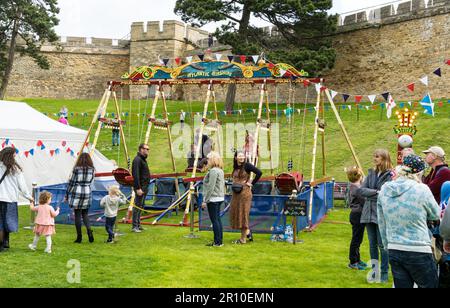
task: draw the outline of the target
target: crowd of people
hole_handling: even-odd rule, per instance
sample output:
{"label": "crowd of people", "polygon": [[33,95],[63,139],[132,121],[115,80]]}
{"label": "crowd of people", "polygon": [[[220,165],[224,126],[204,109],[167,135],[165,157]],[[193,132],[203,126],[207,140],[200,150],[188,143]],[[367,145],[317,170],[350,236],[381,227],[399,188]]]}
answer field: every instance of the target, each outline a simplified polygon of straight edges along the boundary
{"label": "crowd of people", "polygon": [[[372,272],[368,281],[386,283],[389,279],[389,264],[396,288],[410,288],[416,285],[421,288],[449,287],[450,247],[450,210],[448,206],[450,195],[450,171],[445,161],[445,151],[435,145],[424,152],[424,158],[414,154],[412,149],[404,149],[402,164],[394,168],[388,151],[383,149],[375,150],[373,157],[373,167],[368,170],[368,175],[364,178],[362,170],[356,167],[347,169],[347,175],[350,182],[348,200],[351,209],[350,220],[352,227],[352,236],[349,255],[349,268],[362,271],[370,267],[361,258],[360,250],[366,229],[368,234]],[[18,232],[18,200],[20,195],[30,201],[30,210],[36,213],[33,242],[28,247],[36,251],[40,237],[46,237],[46,253],[52,253],[52,237],[55,233],[55,218],[59,213],[59,208],[55,209],[51,206],[52,194],[44,190],[38,197],[38,207],[27,187],[21,167],[16,161],[14,148],[7,147],[0,151],[0,253],[10,247],[10,232]],[[240,238],[232,242],[241,246],[253,240],[250,224],[250,212],[252,200],[252,188],[262,176],[262,172],[248,161],[245,151],[236,151],[233,162],[230,213],[230,224],[233,229],[240,230]],[[91,205],[92,193],[91,188],[95,173],[93,161],[88,153],[81,153],[71,174],[64,200],[74,212],[76,236],[75,244],[83,241],[82,224],[85,225],[89,242],[94,242],[93,230],[90,224],[88,212]],[[225,200],[225,181],[223,160],[218,153],[210,151],[207,155],[207,171],[203,184],[203,209],[207,209],[212,224],[214,239],[208,246],[223,247],[223,229],[220,212]],[[150,181],[150,172],[147,161],[149,148],[147,144],[141,144],[132,164],[133,186],[136,197],[132,215],[132,232],[142,233],[141,217]],[[117,186],[113,185],[100,203],[105,210],[105,228],[108,235],[107,243],[114,243],[114,227],[120,205],[126,204],[126,198]],[[427,167],[431,171],[424,176]]]}
{"label": "crowd of people", "polygon": [[[367,177],[362,181],[363,173],[358,167],[347,168],[347,174],[350,184],[347,203],[351,206],[350,221],[352,225],[352,237],[349,256],[351,269],[364,270],[369,266],[361,260],[360,249],[366,229],[368,234],[372,269],[368,282],[388,283],[390,266],[396,288],[433,288],[450,286],[449,273],[450,261],[448,204],[450,195],[450,171],[445,161],[445,151],[440,147],[434,146],[423,152],[425,158],[415,155],[413,149],[405,149],[402,154],[402,164],[393,169],[388,150],[379,149],[375,151],[373,157],[374,168],[369,169]],[[427,176],[423,176],[428,166],[431,170]]]}

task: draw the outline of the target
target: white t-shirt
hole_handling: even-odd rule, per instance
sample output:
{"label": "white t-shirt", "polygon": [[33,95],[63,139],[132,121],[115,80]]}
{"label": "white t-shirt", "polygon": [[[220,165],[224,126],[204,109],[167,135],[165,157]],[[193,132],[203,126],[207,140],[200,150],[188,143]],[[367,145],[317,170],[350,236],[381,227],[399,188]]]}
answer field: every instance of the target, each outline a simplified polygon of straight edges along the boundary
{"label": "white t-shirt", "polygon": [[[20,192],[26,199],[31,199],[32,197],[30,193],[26,184],[25,178],[22,172],[18,172],[15,174],[8,174],[0,185],[0,202],[18,202]],[[6,167],[0,161],[0,180],[6,171]]]}

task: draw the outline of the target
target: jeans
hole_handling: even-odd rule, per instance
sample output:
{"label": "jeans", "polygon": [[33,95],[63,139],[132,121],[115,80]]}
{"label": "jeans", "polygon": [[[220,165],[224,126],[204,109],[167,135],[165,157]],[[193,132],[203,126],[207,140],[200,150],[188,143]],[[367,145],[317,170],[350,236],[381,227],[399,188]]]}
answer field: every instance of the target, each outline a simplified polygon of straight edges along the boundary
{"label": "jeans", "polygon": [[113,218],[106,217],[105,226],[106,231],[107,231],[109,237],[107,238],[111,240],[114,239],[114,228],[116,220],[116,217],[111,217]]}
{"label": "jeans", "polygon": [[119,145],[120,143],[120,130],[113,129],[112,132],[112,143],[113,147],[115,145]]}
{"label": "jeans", "polygon": [[352,240],[351,240],[349,256],[350,264],[355,264],[360,262],[361,261],[360,254],[360,247],[362,243],[364,238],[365,228],[365,224],[361,224],[360,221],[361,217],[361,213],[351,213],[350,216],[350,221],[352,225]]}
{"label": "jeans", "polygon": [[92,228],[90,228],[90,223],[88,215],[88,209],[82,210],[75,210],[77,209],[74,210],[75,216],[75,225],[78,237],[79,236],[81,236],[82,232],[81,233],[82,223],[82,219],[88,231]]}
{"label": "jeans", "polygon": [[209,202],[207,204],[209,216],[212,223],[214,236],[214,244],[219,245],[223,244],[223,228],[221,219],[220,214],[220,209],[223,203],[224,202]]}
{"label": "jeans", "polygon": [[389,250],[389,254],[390,262],[394,279],[395,288],[413,288],[415,282],[419,288],[438,288],[438,277],[437,266],[431,253],[426,253],[410,252],[394,250]]}
{"label": "jeans", "polygon": [[389,254],[387,248],[383,247],[381,236],[378,225],[373,223],[367,223],[366,227],[368,235],[370,247],[370,254],[371,260],[375,260],[380,261],[379,257],[381,253],[381,276],[388,275],[389,269]]}
{"label": "jeans", "polygon": [[145,201],[148,191],[149,190],[143,190],[143,194],[142,196],[138,196],[135,190],[136,195],[135,200],[136,207],[135,207],[133,207],[132,214],[132,227],[133,229],[138,228],[140,228],[141,224],[141,215],[142,211],[140,208],[145,208],[144,207],[145,205]]}

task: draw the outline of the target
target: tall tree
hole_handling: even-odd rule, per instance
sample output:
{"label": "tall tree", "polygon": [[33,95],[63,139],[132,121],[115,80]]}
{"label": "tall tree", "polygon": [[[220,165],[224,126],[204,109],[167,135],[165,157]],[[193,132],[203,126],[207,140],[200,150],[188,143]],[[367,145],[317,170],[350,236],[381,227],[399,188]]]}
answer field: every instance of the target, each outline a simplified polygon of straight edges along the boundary
{"label": "tall tree", "polygon": [[[233,54],[242,55],[255,55],[264,52],[271,61],[282,62],[290,64],[298,68],[303,69],[316,76],[333,67],[336,55],[331,43],[330,35],[336,30],[337,16],[326,13],[332,6],[332,0],[191,0],[177,0],[174,12],[181,17],[183,21],[199,27],[215,22],[224,23],[221,27],[217,29],[215,35],[221,43],[231,45]],[[276,31],[273,35],[269,35],[262,29],[251,24],[251,17],[263,20],[275,26]],[[232,109],[235,99],[236,89],[235,85],[230,85],[227,95],[226,109]]]}
{"label": "tall tree", "polygon": [[59,12],[57,5],[57,0],[0,0],[0,72],[1,76],[0,93],[0,99],[4,98],[11,74],[14,62],[14,58],[17,51],[22,56],[26,55],[32,57],[40,68],[44,69],[48,69],[50,65],[46,57],[40,53],[40,47],[45,42],[54,42],[59,39],[53,28],[59,23],[57,16]]}

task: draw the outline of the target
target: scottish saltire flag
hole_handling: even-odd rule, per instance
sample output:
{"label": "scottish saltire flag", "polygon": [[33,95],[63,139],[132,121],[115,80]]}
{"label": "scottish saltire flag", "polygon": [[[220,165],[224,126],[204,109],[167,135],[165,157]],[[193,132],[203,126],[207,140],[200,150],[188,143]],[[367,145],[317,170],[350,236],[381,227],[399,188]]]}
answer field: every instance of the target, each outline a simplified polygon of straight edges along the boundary
{"label": "scottish saltire flag", "polygon": [[393,99],[392,95],[389,94],[387,101],[387,118],[390,119],[392,115],[392,111],[396,106],[395,100]]}
{"label": "scottish saltire flag", "polygon": [[434,104],[432,101],[430,94],[427,94],[422,100],[420,103],[425,110],[424,113],[427,114],[432,115],[434,118]]}

